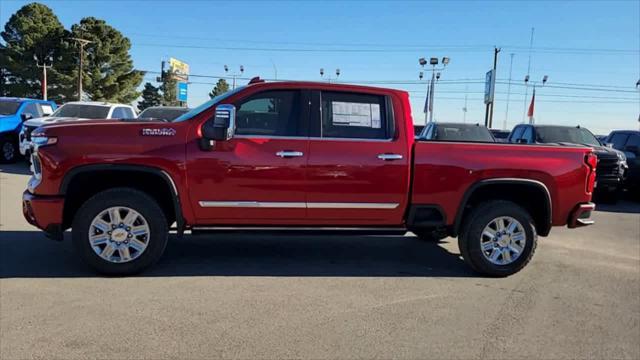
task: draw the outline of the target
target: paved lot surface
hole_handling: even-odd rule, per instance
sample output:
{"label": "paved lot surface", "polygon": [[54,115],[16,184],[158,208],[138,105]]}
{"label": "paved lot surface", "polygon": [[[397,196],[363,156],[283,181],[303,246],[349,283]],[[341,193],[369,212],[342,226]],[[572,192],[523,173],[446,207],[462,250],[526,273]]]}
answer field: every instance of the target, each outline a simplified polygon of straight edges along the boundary
{"label": "paved lot surface", "polygon": [[506,279],[481,278],[468,271],[459,257],[454,238],[437,245],[423,243],[412,237],[341,237],[249,236],[187,237],[183,240],[172,239],[165,256],[152,271],[133,278],[96,278],[73,254],[69,238],[61,244],[47,239],[22,219],[20,197],[27,180],[25,165],[0,166],[0,359],[35,358],[111,358],[208,358],[485,358],[490,359],[549,358],[640,359],[640,204],[628,202],[603,207],[595,216],[598,225],[578,230],[554,229],[550,238],[542,238],[534,260],[524,271]]}

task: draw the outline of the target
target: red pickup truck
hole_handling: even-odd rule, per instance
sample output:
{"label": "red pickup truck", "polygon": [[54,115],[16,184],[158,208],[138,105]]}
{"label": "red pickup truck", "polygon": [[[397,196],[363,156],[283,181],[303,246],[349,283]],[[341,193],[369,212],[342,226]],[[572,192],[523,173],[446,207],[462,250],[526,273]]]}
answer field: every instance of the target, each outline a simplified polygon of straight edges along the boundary
{"label": "red pickup truck", "polygon": [[463,258],[474,270],[490,276],[506,276],[521,270],[533,256],[538,235],[547,236],[552,226],[576,227],[590,224],[591,202],[597,160],[590,148],[415,140],[408,94],[404,91],[349,85],[307,82],[265,82],[255,78],[250,84],[217,97],[171,122],[130,120],[76,121],[45,126],[34,130],[33,175],[23,196],[24,218],[58,240],[66,229],[72,228],[72,240],[80,257],[99,272],[116,275],[135,274],[156,262],[163,254],[171,228],[181,236],[186,229],[194,232],[242,230],[404,234],[409,230],[426,241],[456,235]]}

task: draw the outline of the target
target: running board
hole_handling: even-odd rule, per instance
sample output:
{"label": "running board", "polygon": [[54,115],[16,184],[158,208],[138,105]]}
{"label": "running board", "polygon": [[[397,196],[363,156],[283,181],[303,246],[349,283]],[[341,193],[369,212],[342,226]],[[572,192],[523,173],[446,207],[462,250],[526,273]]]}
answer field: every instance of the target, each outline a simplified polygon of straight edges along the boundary
{"label": "running board", "polygon": [[190,232],[194,235],[216,233],[254,233],[258,232],[262,233],[285,234],[289,235],[292,234],[318,235],[333,234],[358,235],[404,235],[408,230],[403,227],[303,227],[282,227],[272,226],[274,227],[262,226],[237,227],[229,226],[207,226],[203,227],[193,227]]}

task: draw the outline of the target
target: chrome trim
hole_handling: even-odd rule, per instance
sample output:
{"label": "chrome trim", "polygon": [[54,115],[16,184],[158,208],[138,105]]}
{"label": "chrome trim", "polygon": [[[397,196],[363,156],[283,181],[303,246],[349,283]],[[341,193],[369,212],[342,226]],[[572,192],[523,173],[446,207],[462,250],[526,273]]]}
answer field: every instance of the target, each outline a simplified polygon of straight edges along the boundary
{"label": "chrome trim", "polygon": [[246,201],[199,201],[199,205],[202,207],[231,207],[254,208],[306,208],[306,204],[303,202],[268,202]]}
{"label": "chrome trim", "polygon": [[398,160],[399,160],[403,159],[403,155],[397,154],[380,154],[376,157],[379,159],[387,161]]}
{"label": "chrome trim", "polygon": [[342,203],[334,202],[336,203],[326,202],[307,202],[307,208],[312,209],[395,209],[400,205],[397,203]]}
{"label": "chrome trim", "polygon": [[211,207],[229,207],[236,208],[240,207],[245,208],[298,208],[321,209],[394,209],[398,207],[399,203],[348,203],[326,202],[269,202],[247,201],[199,201],[200,207],[210,208]]}
{"label": "chrome trim", "polygon": [[271,230],[274,231],[367,231],[371,230],[382,231],[407,231],[406,227],[321,227],[323,226],[315,227],[305,226],[301,227],[289,226],[276,226],[272,227],[264,226],[193,226],[191,230],[229,230],[250,231],[254,230],[265,231]]}
{"label": "chrome trim", "polygon": [[299,140],[314,140],[316,141],[320,140],[335,141],[354,141],[377,142],[391,142],[395,140],[390,138],[386,139],[381,139],[359,138],[346,138],[324,137],[315,137],[293,136],[284,136],[264,135],[266,136],[258,135],[235,135],[234,138],[241,139],[276,139]]}
{"label": "chrome trim", "polygon": [[298,151],[280,151],[276,153],[276,156],[278,156],[282,158],[301,157],[304,155],[302,152]]}

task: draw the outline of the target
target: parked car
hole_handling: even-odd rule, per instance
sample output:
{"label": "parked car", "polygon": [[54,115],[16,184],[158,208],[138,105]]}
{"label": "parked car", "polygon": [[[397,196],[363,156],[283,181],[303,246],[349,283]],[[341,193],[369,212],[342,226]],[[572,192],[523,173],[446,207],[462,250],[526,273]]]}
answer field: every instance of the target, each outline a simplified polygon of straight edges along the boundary
{"label": "parked car", "polygon": [[497,143],[498,142],[508,142],[508,138],[510,133],[511,132],[507,130],[495,129],[490,129],[490,131]]}
{"label": "parked car", "polygon": [[425,240],[456,235],[463,259],[476,271],[493,276],[507,276],[520,270],[532,259],[538,236],[548,236],[552,226],[580,227],[594,223],[589,217],[595,205],[590,202],[595,178],[596,157],[589,147],[574,146],[559,148],[474,142],[415,141],[409,97],[406,91],[343,84],[307,82],[265,82],[254,78],[249,84],[216,97],[169,123],[161,121],[72,121],[43,126],[31,133],[35,145],[33,175],[23,196],[24,218],[58,241],[69,227],[78,256],[102,274],[124,275],[136,273],[154,264],[165,250],[170,225],[175,223],[178,237],[187,229],[195,233],[226,231],[309,231],[334,233],[403,234],[410,230]]}
{"label": "parked car", "polygon": [[18,135],[23,126],[23,122],[30,119],[47,116],[51,114],[56,108],[56,104],[52,101],[22,98],[4,97],[0,97],[0,162],[5,163],[14,162],[18,156]]}
{"label": "parked car", "polygon": [[640,194],[640,131],[628,130],[615,130],[608,135],[604,142],[611,145],[614,149],[624,152],[626,158],[628,167],[628,172],[626,180],[626,186],[630,190]]}
{"label": "parked car", "polygon": [[19,150],[22,155],[28,155],[32,146],[30,137],[33,130],[43,125],[57,123],[63,121],[74,121],[82,119],[103,119],[124,118],[129,119],[136,118],[136,112],[132,106],[123,104],[115,104],[103,102],[68,102],[63,105],[48,117],[39,117],[26,121],[19,135]]}
{"label": "parked car", "polygon": [[138,116],[138,118],[143,119],[156,119],[165,120],[170,122],[174,120],[181,115],[188,112],[191,109],[184,107],[155,106],[144,109]]}
{"label": "parked car", "polygon": [[425,127],[419,137],[424,140],[451,141],[466,141],[489,142],[495,142],[495,140],[487,127],[479,124],[449,123],[431,122]]}
{"label": "parked car", "polygon": [[573,127],[569,126],[545,125],[522,124],[515,126],[509,137],[509,142],[525,144],[550,144],[559,145],[576,144],[588,146],[594,149],[595,153],[598,158],[596,186],[596,191],[599,196],[603,197],[607,200],[616,201],[624,181],[628,167],[625,155],[620,151],[607,147],[600,143],[588,129],[578,126]]}

